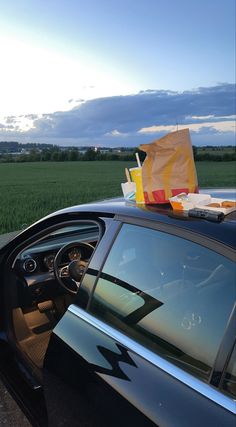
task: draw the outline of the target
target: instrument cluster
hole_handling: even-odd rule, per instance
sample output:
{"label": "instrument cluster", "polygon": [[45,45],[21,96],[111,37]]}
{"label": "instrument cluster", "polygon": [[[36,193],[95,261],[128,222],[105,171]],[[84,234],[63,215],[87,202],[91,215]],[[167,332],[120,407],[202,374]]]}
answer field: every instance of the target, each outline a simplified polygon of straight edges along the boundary
{"label": "instrument cluster", "polygon": [[[68,262],[81,259],[81,252],[79,248],[77,247],[73,247],[65,254],[64,261],[67,262]],[[47,255],[46,255],[43,260],[44,265],[47,269],[49,271],[53,271],[54,267],[54,261],[56,254],[57,253],[51,253]]]}
{"label": "instrument cluster", "polygon": [[[57,254],[58,250],[52,250],[54,251],[38,252],[32,253],[24,258],[23,263],[21,267],[26,274],[35,274],[46,272],[44,271],[53,272],[54,270],[54,261]],[[62,263],[67,264],[71,262],[76,260],[80,261],[81,259],[86,260],[90,259],[91,253],[85,248],[81,248],[77,246],[72,246],[64,253],[62,259]]]}

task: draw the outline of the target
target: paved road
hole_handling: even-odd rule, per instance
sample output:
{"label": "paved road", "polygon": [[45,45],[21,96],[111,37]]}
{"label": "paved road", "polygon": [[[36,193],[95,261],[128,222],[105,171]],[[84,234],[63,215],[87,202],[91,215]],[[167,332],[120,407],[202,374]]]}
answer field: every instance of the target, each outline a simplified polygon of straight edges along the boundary
{"label": "paved road", "polygon": [[[31,425],[22,412],[1,381],[0,382],[0,427],[30,427]],[[9,234],[0,235],[0,247],[4,246],[9,240],[15,236],[19,232],[7,233]]]}

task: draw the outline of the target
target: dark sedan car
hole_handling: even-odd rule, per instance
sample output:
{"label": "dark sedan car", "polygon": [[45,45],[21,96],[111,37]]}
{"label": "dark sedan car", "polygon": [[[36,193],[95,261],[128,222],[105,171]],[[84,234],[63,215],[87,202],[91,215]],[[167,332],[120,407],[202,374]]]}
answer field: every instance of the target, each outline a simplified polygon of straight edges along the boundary
{"label": "dark sedan car", "polygon": [[236,372],[235,321],[236,317],[235,302],[236,293],[235,244],[236,215],[234,211],[219,222],[190,218],[187,214],[173,211],[167,206],[137,206],[119,199],[109,201],[79,206],[59,211],[41,220],[15,237],[0,252],[0,374],[6,385],[34,425],[39,426],[117,427],[186,426],[235,426]]}

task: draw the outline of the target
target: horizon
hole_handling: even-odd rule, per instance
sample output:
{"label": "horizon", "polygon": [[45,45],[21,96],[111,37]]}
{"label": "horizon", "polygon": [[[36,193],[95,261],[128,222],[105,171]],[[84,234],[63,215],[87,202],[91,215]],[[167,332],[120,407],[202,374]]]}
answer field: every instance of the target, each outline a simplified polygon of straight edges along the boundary
{"label": "horizon", "polygon": [[[13,141],[4,141],[0,140],[0,151],[1,149],[1,144],[15,144],[25,146],[30,146],[35,145],[35,147],[39,146],[45,147],[45,149],[52,148],[64,148],[69,150],[72,149],[94,149],[98,150],[98,151],[102,149],[109,150],[109,149],[114,150],[119,150],[119,149],[127,151],[133,151],[134,148],[138,149],[138,145],[130,146],[123,146],[119,145],[119,146],[86,145],[85,146],[81,145],[76,145],[78,146],[73,145],[69,146],[70,145],[60,145],[48,143],[30,142],[25,142],[27,143],[11,140]],[[197,146],[193,144],[192,143],[192,147],[201,148],[210,148],[215,149],[234,148],[236,151],[236,147],[235,144],[223,145],[215,145],[209,144]],[[11,152],[8,153],[11,154]],[[1,150],[0,153],[1,155]]]}

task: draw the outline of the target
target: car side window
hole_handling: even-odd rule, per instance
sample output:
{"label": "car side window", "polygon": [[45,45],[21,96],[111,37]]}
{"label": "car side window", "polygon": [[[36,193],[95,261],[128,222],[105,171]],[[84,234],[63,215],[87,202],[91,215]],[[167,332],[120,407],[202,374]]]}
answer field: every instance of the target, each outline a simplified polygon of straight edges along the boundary
{"label": "car side window", "polygon": [[132,225],[124,224],[117,237],[109,254],[99,278],[90,304],[89,311],[102,320],[116,328],[154,352],[189,372],[207,381],[209,377],[235,299],[235,264],[225,257],[198,244],[182,238],[148,228]]}
{"label": "car side window", "polygon": [[233,351],[231,355],[230,360],[225,373],[222,386],[222,390],[227,394],[234,398],[235,400],[236,396],[236,345],[235,343]]}

